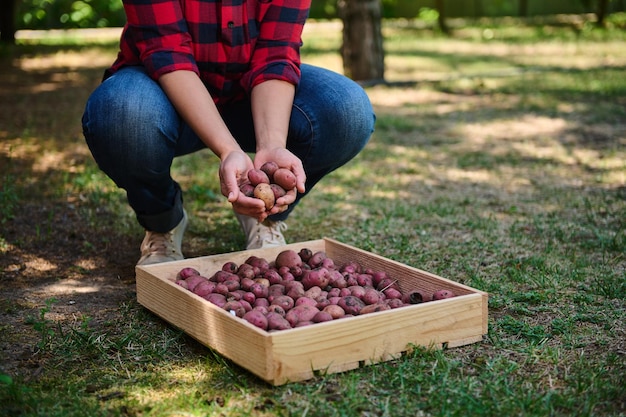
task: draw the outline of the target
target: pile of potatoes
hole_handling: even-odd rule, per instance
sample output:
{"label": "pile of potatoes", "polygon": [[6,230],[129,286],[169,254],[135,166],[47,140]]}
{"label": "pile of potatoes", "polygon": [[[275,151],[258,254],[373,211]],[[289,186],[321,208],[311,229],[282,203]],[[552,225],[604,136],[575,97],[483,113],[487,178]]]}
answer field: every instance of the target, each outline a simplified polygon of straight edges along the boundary
{"label": "pile of potatoes", "polygon": [[[281,168],[274,162],[266,162],[258,169],[252,169],[247,172],[248,181],[239,187],[241,192],[246,196],[261,199],[264,203],[267,211],[273,208],[277,199],[284,196],[287,192],[296,188],[296,176],[292,171],[286,168]],[[281,211],[285,210],[287,206],[280,207]]]}
{"label": "pile of potatoes", "polygon": [[361,267],[356,261],[339,266],[323,251],[314,252],[304,247],[299,252],[289,249],[280,252],[272,263],[261,257],[251,256],[243,263],[226,262],[221,269],[209,277],[202,276],[196,269],[189,267],[182,268],[177,274],[176,283],[212,303],[264,330],[271,331],[283,330],[323,322],[447,298],[455,296],[450,290],[439,290],[431,294],[417,290],[403,293],[395,280],[383,271],[375,271]]}

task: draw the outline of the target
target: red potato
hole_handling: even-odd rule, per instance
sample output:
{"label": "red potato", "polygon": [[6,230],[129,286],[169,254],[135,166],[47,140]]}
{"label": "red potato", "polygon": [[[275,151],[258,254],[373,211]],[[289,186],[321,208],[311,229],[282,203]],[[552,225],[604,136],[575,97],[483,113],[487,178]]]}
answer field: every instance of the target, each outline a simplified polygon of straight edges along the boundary
{"label": "red potato", "polygon": [[334,288],[343,288],[347,287],[347,282],[345,278],[342,273],[335,269],[331,269],[333,270],[329,270],[329,285]]}
{"label": "red potato", "polygon": [[339,296],[331,296],[333,297],[328,297],[328,300],[331,305],[337,305],[339,302],[343,297]]}
{"label": "red potato", "polygon": [[256,297],[254,294],[254,293],[247,291],[241,290],[239,291],[243,291],[242,297],[241,298],[252,305],[253,304],[256,302]]}
{"label": "red potato", "polygon": [[185,289],[189,289],[188,288],[187,282],[183,279],[178,279],[174,282],[178,285]]}
{"label": "red potato", "polygon": [[315,268],[321,266],[324,259],[328,257],[326,253],[323,251],[318,251],[314,253],[313,253],[307,263],[311,268]]}
{"label": "red potato", "polygon": [[263,278],[267,279],[268,280],[270,285],[277,284],[281,283],[283,279],[276,269],[269,269],[263,273]]}
{"label": "red potato", "polygon": [[250,183],[243,183],[239,188],[240,192],[246,196],[249,197],[254,197],[254,190],[255,186]]}
{"label": "red potato", "polygon": [[255,271],[253,266],[249,264],[245,263],[240,265],[237,274],[241,279],[247,278],[250,279],[254,279],[255,277]]}
{"label": "red potato", "polygon": [[217,285],[213,282],[206,280],[201,282],[193,289],[193,293],[200,296],[200,297],[204,297],[209,294],[213,292],[216,286]]}
{"label": "red potato", "polygon": [[307,263],[313,254],[310,248],[302,248],[298,253],[303,262]]}
{"label": "red potato", "polygon": [[374,287],[373,280],[373,276],[369,274],[358,274],[356,277],[358,285],[362,286],[363,287]]}
{"label": "red potato", "polygon": [[311,321],[312,319],[319,311],[315,306],[303,305],[299,305],[301,306],[296,306],[287,312],[285,317],[289,323],[293,326],[300,322]]}
{"label": "red potato", "polygon": [[364,291],[364,295],[360,298],[364,301],[365,304],[369,305],[376,304],[384,300],[385,297],[378,291],[373,288],[369,288]]}
{"label": "red potato", "polygon": [[273,330],[283,330],[290,329],[292,326],[284,317],[277,313],[269,312],[266,317],[268,321],[268,330],[272,331]]}
{"label": "red potato", "polygon": [[363,301],[357,297],[351,295],[340,298],[338,305],[348,314],[358,315],[360,311],[365,305]]}
{"label": "red potato", "polygon": [[317,302],[316,307],[321,310],[325,308],[327,306],[331,304],[328,298],[323,296],[316,300]]}
{"label": "red potato", "polygon": [[294,299],[286,295],[276,296],[270,303],[272,305],[277,305],[281,307],[286,311],[290,310],[294,307],[295,303]]}
{"label": "red potato", "polygon": [[327,268],[319,267],[314,269],[306,271],[302,276],[301,281],[306,291],[312,287],[316,286],[324,288],[329,284],[329,272]]}
{"label": "red potato", "polygon": [[270,304],[267,308],[268,312],[271,312],[279,314],[283,317],[286,315],[286,310],[280,305],[274,304]]}
{"label": "red potato", "polygon": [[258,277],[254,279],[255,283],[259,284],[268,288],[271,286],[269,279],[262,277]]}
{"label": "red potato", "polygon": [[359,298],[360,299],[362,299],[365,294],[366,290],[364,287],[358,285],[352,286],[348,287],[349,291],[350,289],[350,295],[352,295]]}
{"label": "red potato", "polygon": [[273,182],[279,185],[286,190],[291,190],[296,187],[297,181],[295,174],[290,170],[286,168],[278,168],[274,173],[273,178]]}
{"label": "red potato", "polygon": [[209,279],[205,277],[200,275],[192,275],[185,280],[187,284],[187,288],[191,291],[193,291],[196,286],[202,282],[207,281]]}
{"label": "red potato", "polygon": [[321,287],[317,286],[313,286],[306,290],[303,297],[307,297],[316,300],[321,296],[323,291],[322,291]]}
{"label": "red potato", "polygon": [[253,306],[252,309],[253,310],[261,312],[262,314],[266,316],[269,312],[269,310],[267,306]]}
{"label": "red potato", "polygon": [[268,298],[271,297],[276,297],[284,295],[286,291],[285,285],[281,284],[272,284],[268,289]]}
{"label": "red potato", "polygon": [[244,314],[242,318],[250,323],[255,326],[263,330],[267,330],[268,326],[268,320],[266,316],[261,312],[257,310],[250,310]]}
{"label": "red potato", "polygon": [[241,288],[242,289],[246,291],[249,291],[251,287],[255,282],[253,279],[247,278],[242,278],[240,282]]}
{"label": "red potato", "polygon": [[294,305],[297,306],[306,305],[313,306],[317,307],[317,301],[314,299],[304,296],[295,300]]}
{"label": "red potato", "polygon": [[266,286],[257,282],[254,282],[256,283],[252,284],[249,291],[250,291],[254,294],[256,298],[267,298],[269,294],[269,286]]}
{"label": "red potato", "polygon": [[270,184],[270,180],[267,174],[261,170],[259,169],[252,169],[247,172],[248,179],[252,185],[256,187],[257,185],[261,184],[265,184],[269,185]]}
{"label": "red potato", "polygon": [[216,272],[210,277],[210,280],[215,282],[218,283],[222,283],[228,280],[235,280],[239,281],[240,277],[238,275],[222,270],[220,270]]}
{"label": "red potato", "polygon": [[400,298],[393,298],[389,299],[386,299],[384,302],[392,309],[398,308],[401,307],[406,306]]}
{"label": "red potato", "polygon": [[401,291],[395,288],[388,288],[383,291],[383,293],[386,298],[394,299],[394,298],[398,299],[402,299],[402,295]]}
{"label": "red potato", "polygon": [[270,184],[270,188],[274,194],[275,200],[277,200],[282,197],[284,197],[287,193],[287,191],[279,185],[277,184]]}
{"label": "red potato", "polygon": [[229,292],[229,290],[227,286],[223,283],[217,283],[213,291],[215,293],[221,294],[226,296]]}
{"label": "red potato", "polygon": [[329,313],[325,311],[320,311],[313,317],[312,321],[315,323],[319,323],[323,322],[332,321],[333,319],[332,315]]}
{"label": "red potato", "polygon": [[455,295],[452,291],[444,289],[440,289],[442,290],[438,290],[433,293],[432,300],[440,300],[454,297]]}
{"label": "red potato", "polygon": [[268,307],[270,304],[268,299],[266,298],[256,298],[253,303],[252,302],[253,307]]}
{"label": "red potato", "polygon": [[237,280],[228,280],[223,282],[223,284],[227,287],[229,292],[232,292],[240,289],[240,282]]}
{"label": "red potato", "polygon": [[221,269],[226,272],[233,274],[236,274],[238,270],[239,266],[234,262],[230,261],[225,263],[224,263]]}
{"label": "red potato", "polygon": [[246,310],[242,303],[239,301],[227,301],[227,302],[222,308],[232,314],[237,316],[238,317],[242,318],[246,312]]}
{"label": "red potato", "polygon": [[279,253],[276,257],[275,262],[276,267],[280,269],[281,268],[285,267],[289,269],[296,267],[300,267],[302,264],[302,260],[300,256],[295,250],[284,250]]}
{"label": "red potato", "polygon": [[202,297],[211,303],[221,308],[225,306],[227,302],[226,298],[223,294],[211,293],[204,297]]}
{"label": "red potato", "polygon": [[260,170],[264,172],[268,177],[272,182],[273,180],[274,174],[277,169],[279,169],[279,167],[277,163],[272,161],[268,161],[263,164],[260,168]]}
{"label": "red potato", "polygon": [[418,290],[414,290],[402,295],[402,301],[406,304],[419,304],[425,302],[432,301],[432,296],[424,291]]}
{"label": "red potato", "polygon": [[177,275],[177,278],[180,279],[184,280],[194,275],[200,275],[200,272],[194,268],[190,267],[185,267],[180,270]]}
{"label": "red potato", "polygon": [[333,304],[331,304],[325,307],[324,307],[322,311],[329,313],[333,319],[337,319],[342,317],[345,316],[345,312],[340,306]]}

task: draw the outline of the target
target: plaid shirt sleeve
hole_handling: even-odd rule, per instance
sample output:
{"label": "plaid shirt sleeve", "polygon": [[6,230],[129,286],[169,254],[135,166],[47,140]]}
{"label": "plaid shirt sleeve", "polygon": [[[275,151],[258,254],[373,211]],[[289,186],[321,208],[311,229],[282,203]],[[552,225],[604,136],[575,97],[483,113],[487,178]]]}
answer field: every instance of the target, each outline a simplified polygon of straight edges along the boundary
{"label": "plaid shirt sleeve", "polygon": [[188,70],[200,73],[194,58],[192,40],[179,1],[173,0],[124,0],[124,7],[127,19],[121,45],[121,53],[125,58],[125,65],[133,65],[142,64],[152,78],[158,79],[160,75],[177,70]]}
{"label": "plaid shirt sleeve", "polygon": [[308,16],[311,0],[271,0],[271,5],[261,21],[259,35],[252,56],[250,70],[246,73],[241,82],[244,89],[248,92],[256,85],[267,80],[276,79],[290,82],[295,85],[299,84],[300,74],[300,48],[302,44],[301,38],[303,27]]}

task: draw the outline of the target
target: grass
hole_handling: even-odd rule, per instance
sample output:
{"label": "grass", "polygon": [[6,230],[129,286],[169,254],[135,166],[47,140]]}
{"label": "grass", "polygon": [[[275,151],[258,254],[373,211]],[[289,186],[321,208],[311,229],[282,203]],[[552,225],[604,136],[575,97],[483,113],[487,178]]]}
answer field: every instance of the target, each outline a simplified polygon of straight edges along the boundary
{"label": "grass", "polygon": [[[365,150],[351,163],[327,177],[295,211],[286,237],[293,242],[327,236],[490,292],[489,331],[484,342],[443,351],[417,347],[396,360],[340,374],[320,376],[310,381],[272,388],[139,307],[130,288],[120,290],[120,302],[107,310],[67,313],[67,304],[81,293],[57,297],[40,290],[21,290],[25,298],[3,297],[0,312],[6,324],[0,327],[5,353],[30,331],[28,362],[19,366],[0,365],[0,415],[15,416],[600,416],[626,416],[626,302],[626,83],[623,18],[616,14],[606,30],[592,29],[578,19],[519,22],[514,20],[478,21],[456,28],[452,40],[408,23],[390,22],[384,26],[388,85],[366,87],[378,115],[377,130]],[[132,248],[141,233],[119,190],[96,168],[81,140],[78,122],[83,101],[116,51],[113,42],[78,46],[73,38],[67,44],[39,45],[31,40],[1,55],[14,55],[12,62],[23,78],[3,77],[0,92],[5,99],[9,79],[17,93],[11,108],[4,106],[0,153],[0,221],[8,225],[20,220],[24,210],[44,206],[32,236],[0,233],[0,253],[8,259],[20,254],[30,266],[29,247],[63,246],[57,227],[64,217],[74,217],[103,235],[81,237],[79,254],[68,269],[53,268],[53,281],[58,285],[69,280],[132,281],[132,255],[119,270],[98,249],[119,241]],[[194,256],[238,250],[244,239],[218,190],[217,159],[204,151],[175,161],[174,173],[186,191],[187,210],[194,215],[185,249]],[[341,71],[339,25],[321,22],[307,28],[304,53],[307,61]],[[20,263],[7,261],[0,271],[5,292],[18,289],[12,270]]]}

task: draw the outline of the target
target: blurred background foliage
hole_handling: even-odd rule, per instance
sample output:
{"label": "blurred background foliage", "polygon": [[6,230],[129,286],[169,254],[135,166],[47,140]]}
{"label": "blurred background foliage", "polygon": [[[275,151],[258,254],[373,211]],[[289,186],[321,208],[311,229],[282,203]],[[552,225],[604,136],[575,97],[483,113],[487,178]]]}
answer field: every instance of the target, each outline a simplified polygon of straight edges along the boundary
{"label": "blurred background foliage", "polygon": [[[467,0],[463,1],[453,0],[438,1],[434,0],[382,0],[383,18],[398,18],[436,20],[438,15],[436,2],[442,4],[445,9],[446,17],[484,17],[565,14],[596,13],[600,0]],[[125,23],[125,17],[121,0],[19,0],[17,4],[17,29],[57,29],[119,27]],[[337,17],[337,0],[312,0],[311,19],[331,19]],[[626,10],[626,0],[608,0],[608,13]]]}

